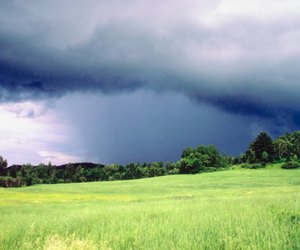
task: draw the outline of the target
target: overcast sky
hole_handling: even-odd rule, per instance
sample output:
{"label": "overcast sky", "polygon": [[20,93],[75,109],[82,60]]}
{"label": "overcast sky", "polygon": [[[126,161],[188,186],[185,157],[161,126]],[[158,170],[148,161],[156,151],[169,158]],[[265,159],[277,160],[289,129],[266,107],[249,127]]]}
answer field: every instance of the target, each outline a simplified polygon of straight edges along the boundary
{"label": "overcast sky", "polygon": [[0,152],[11,163],[37,163],[50,161],[57,164],[74,161],[92,161],[104,163],[127,163],[132,161],[177,160],[185,146],[203,144],[214,144],[227,154],[238,154],[244,151],[257,133],[263,130],[275,137],[282,133],[298,129],[300,125],[300,21],[300,2],[295,0],[280,1],[262,0],[243,1],[233,0],[141,1],[135,0],[90,0],[40,1],[2,0],[0,6]]}

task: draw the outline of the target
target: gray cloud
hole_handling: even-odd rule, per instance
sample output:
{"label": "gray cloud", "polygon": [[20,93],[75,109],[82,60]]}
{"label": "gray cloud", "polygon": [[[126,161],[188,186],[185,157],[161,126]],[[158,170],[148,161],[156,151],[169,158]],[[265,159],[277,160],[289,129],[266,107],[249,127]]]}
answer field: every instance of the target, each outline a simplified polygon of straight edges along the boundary
{"label": "gray cloud", "polygon": [[207,103],[227,112],[270,119],[281,125],[293,127],[300,125],[299,104],[300,50],[298,45],[300,41],[300,19],[295,10],[295,3],[287,1],[284,5],[270,1],[261,1],[270,9],[266,16],[247,9],[224,9],[230,1],[190,1],[183,3],[152,1],[107,1],[42,1],[32,1],[25,3],[21,1],[0,1],[0,101],[4,102],[35,98],[62,96],[70,92],[100,91],[106,93],[116,93],[144,88],[159,92],[164,91],[180,92],[201,103]]}
{"label": "gray cloud", "polygon": [[85,160],[106,163],[116,162],[121,163],[152,161],[174,161],[178,160],[184,148],[188,146],[195,146],[200,143],[205,145],[213,144],[228,154],[238,154],[247,148],[249,141],[253,139],[261,129],[270,129],[269,124],[260,119],[241,118],[235,115],[231,115],[206,105],[191,103],[188,98],[181,94],[175,93],[156,94],[150,91],[139,90],[129,94],[104,95],[94,94],[74,94],[64,97],[55,104],[60,113],[72,124],[76,124],[78,142],[75,147],[87,149],[81,157]]}

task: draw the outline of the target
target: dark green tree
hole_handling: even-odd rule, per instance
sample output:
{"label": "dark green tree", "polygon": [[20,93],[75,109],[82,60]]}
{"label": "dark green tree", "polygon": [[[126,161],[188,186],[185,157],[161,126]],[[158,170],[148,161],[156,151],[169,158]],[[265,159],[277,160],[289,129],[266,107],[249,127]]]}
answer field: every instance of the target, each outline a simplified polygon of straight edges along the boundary
{"label": "dark green tree", "polygon": [[[256,162],[271,162],[274,160],[275,156],[274,149],[274,145],[271,137],[265,132],[261,132],[251,144],[250,143],[249,150],[253,151],[255,155]],[[263,156],[263,152],[266,152],[268,156],[267,159],[264,159]]]}
{"label": "dark green tree", "polygon": [[177,161],[176,163],[173,162],[167,162],[166,165],[166,169],[167,173],[171,175],[175,174],[179,174],[179,169],[180,167]]}
{"label": "dark green tree", "polygon": [[268,157],[269,159],[268,154],[266,151],[263,151],[262,156],[262,160],[265,164],[266,163],[268,162]]}
{"label": "dark green tree", "polygon": [[87,179],[84,177],[84,170],[82,166],[80,165],[76,168],[75,173],[75,174],[74,178],[75,182],[83,182]]}
{"label": "dark green tree", "polygon": [[18,176],[23,180],[26,186],[30,186],[36,184],[36,179],[37,181],[36,175],[33,168],[31,164],[23,164],[21,168],[19,172],[18,171]]}
{"label": "dark green tree", "polygon": [[246,151],[246,162],[250,163],[252,163],[250,164],[255,163],[256,159],[256,157],[255,152],[251,149],[250,149]]}
{"label": "dark green tree", "polygon": [[161,176],[165,174],[165,169],[162,162],[152,162],[150,165],[149,169],[149,173],[150,177]]}
{"label": "dark green tree", "polygon": [[201,168],[201,162],[199,158],[197,157],[192,153],[187,157],[182,158],[179,162],[179,173],[182,174],[194,174],[200,172]]}
{"label": "dark green tree", "polygon": [[54,183],[56,182],[55,178],[56,174],[56,169],[55,165],[54,167],[50,161],[46,167],[47,176],[45,182],[45,183],[52,184],[50,183]]}
{"label": "dark green tree", "polygon": [[142,176],[142,167],[141,169],[140,164],[132,163],[129,164],[125,166],[126,171],[124,176],[126,180],[127,179],[134,179],[141,178]]}
{"label": "dark green tree", "polygon": [[1,155],[0,157],[0,176],[2,176],[6,175],[7,161],[8,160],[5,160]]}
{"label": "dark green tree", "polygon": [[70,164],[67,164],[65,171],[65,182],[71,182],[75,180],[75,172],[76,170],[73,164],[69,163]]}
{"label": "dark green tree", "polygon": [[189,148],[185,149],[179,162],[179,172],[183,174],[194,173],[196,173],[204,171],[211,171],[218,168],[224,167],[227,165],[227,161],[225,156],[221,155],[218,149],[213,146],[206,146],[200,145],[193,149]]}
{"label": "dark green tree", "polygon": [[275,149],[276,159],[278,160],[282,160],[287,161],[292,160],[293,156],[296,155],[300,160],[300,131],[295,131],[295,132],[284,134],[286,135],[281,136],[277,139],[276,139],[274,143]]}
{"label": "dark green tree", "polygon": [[40,164],[34,168],[35,174],[36,174],[37,182],[40,183],[45,183],[47,182],[48,174],[46,167],[46,165],[45,165],[41,163],[42,164]]}
{"label": "dark green tree", "polygon": [[193,151],[194,150],[190,147],[187,147],[182,153],[181,158],[185,158],[189,156]]}

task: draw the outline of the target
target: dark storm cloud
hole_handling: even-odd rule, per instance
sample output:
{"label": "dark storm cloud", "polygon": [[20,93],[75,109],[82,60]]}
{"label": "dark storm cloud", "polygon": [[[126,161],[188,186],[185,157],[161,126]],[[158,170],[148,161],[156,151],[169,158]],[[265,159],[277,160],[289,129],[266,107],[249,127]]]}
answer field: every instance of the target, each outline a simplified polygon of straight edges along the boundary
{"label": "dark storm cloud", "polygon": [[63,1],[30,1],[25,3],[21,1],[1,1],[0,9],[0,101],[4,102],[35,98],[41,98],[65,95],[70,92],[100,91],[110,93],[146,88],[156,91],[175,91],[184,93],[198,102],[210,104],[229,113],[273,119],[278,123],[287,123],[291,126],[300,125],[300,118],[298,108],[300,102],[297,94],[300,90],[300,50],[298,45],[300,41],[300,19],[293,10],[295,6],[288,2],[282,7],[268,1],[263,1],[269,8],[268,17],[246,9],[233,11],[224,8],[233,1],[189,1],[185,4],[175,3],[169,0],[163,3],[156,1],[129,1],[125,3],[121,1]]}
{"label": "dark storm cloud", "polygon": [[[287,126],[290,129],[298,129],[300,125],[300,114],[299,110],[297,106],[285,107],[284,104],[280,107],[276,106],[272,106],[272,102],[268,103],[267,101],[263,103],[256,99],[250,96],[244,95],[240,95],[234,96],[217,96],[215,97],[211,96],[207,97],[197,96],[193,96],[195,101],[201,103],[206,103],[218,108],[226,112],[238,115],[247,116],[252,116],[261,118],[266,119],[271,119],[274,123],[273,125],[274,129],[277,127]],[[281,132],[275,132],[274,130],[273,134],[279,135]]]}
{"label": "dark storm cloud", "polygon": [[247,117],[241,118],[237,116],[231,115],[206,105],[192,103],[182,94],[174,93],[156,94],[151,91],[139,90],[129,94],[103,95],[80,94],[69,95],[59,100],[57,104],[64,117],[68,118],[72,124],[76,124],[79,131],[77,137],[79,141],[77,148],[83,147],[86,151],[82,159],[97,161],[105,164],[114,162],[126,164],[130,162],[175,161],[179,159],[183,149],[189,146],[195,146],[200,143],[206,145],[213,144],[228,154],[239,154],[247,148],[248,144],[260,130],[268,128],[267,124],[261,120]]}

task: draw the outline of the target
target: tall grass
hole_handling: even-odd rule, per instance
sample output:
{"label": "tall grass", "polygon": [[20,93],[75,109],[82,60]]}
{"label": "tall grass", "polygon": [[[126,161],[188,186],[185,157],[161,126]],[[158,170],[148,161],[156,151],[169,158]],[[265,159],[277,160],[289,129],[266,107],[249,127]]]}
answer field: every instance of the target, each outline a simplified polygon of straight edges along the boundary
{"label": "tall grass", "polygon": [[130,181],[74,184],[40,185],[18,189],[0,189],[0,249],[300,249],[300,170],[281,170],[272,168],[257,170],[237,170],[195,175],[177,176],[170,176]]}

